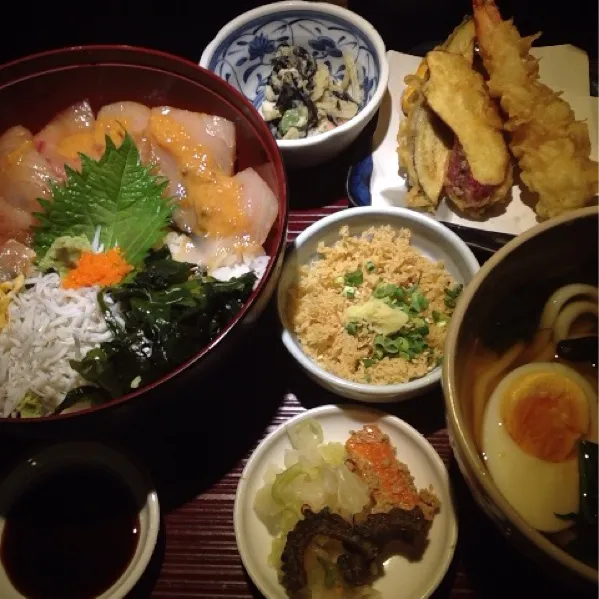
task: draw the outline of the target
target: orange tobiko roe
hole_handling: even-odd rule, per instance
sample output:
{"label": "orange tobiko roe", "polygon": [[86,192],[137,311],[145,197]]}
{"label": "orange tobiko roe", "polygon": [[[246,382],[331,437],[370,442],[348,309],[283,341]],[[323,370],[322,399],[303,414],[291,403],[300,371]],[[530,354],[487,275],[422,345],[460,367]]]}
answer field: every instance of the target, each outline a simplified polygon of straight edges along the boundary
{"label": "orange tobiko roe", "polygon": [[103,253],[83,252],[77,261],[75,268],[68,272],[62,281],[61,286],[66,289],[71,289],[89,286],[100,286],[104,287],[117,284],[134,268],[126,262],[121,253],[119,248],[113,248]]}

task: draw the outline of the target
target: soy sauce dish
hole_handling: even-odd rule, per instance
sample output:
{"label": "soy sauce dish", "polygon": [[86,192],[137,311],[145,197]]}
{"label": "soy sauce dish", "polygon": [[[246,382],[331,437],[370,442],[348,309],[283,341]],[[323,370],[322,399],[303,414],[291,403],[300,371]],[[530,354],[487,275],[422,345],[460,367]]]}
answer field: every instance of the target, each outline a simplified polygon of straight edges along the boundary
{"label": "soy sauce dish", "polygon": [[149,477],[126,455],[110,447],[96,443],[67,443],[49,447],[23,461],[9,474],[0,487],[0,588],[3,599],[121,599],[129,593],[146,569],[156,544],[160,521],[158,498]]}

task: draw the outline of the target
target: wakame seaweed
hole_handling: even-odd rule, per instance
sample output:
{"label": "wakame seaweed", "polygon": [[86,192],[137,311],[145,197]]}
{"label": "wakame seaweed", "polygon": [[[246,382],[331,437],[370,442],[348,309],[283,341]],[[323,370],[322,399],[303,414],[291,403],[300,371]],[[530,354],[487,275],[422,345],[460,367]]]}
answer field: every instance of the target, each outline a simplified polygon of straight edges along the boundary
{"label": "wakame seaweed", "polygon": [[[241,308],[251,293],[256,279],[252,272],[226,282],[222,282],[198,272],[195,265],[174,261],[166,247],[151,252],[144,261],[143,268],[126,283],[100,291],[97,299],[108,325],[114,338],[89,351],[81,361],[70,361],[71,366],[88,381],[103,390],[106,400],[121,396],[162,376],[186,360],[214,338]],[[92,397],[88,397],[84,387],[69,392],[62,404],[72,405],[83,400],[99,401],[97,388]],[[117,317],[107,301],[108,296],[119,306]]]}
{"label": "wakame seaweed", "polygon": [[576,535],[573,540],[568,543],[567,550],[577,558],[591,565],[596,566],[599,555],[598,547],[599,541],[599,528],[598,509],[599,493],[598,470],[598,444],[587,440],[581,440],[578,445],[579,479],[579,512],[575,514],[555,514],[561,519],[573,521]]}

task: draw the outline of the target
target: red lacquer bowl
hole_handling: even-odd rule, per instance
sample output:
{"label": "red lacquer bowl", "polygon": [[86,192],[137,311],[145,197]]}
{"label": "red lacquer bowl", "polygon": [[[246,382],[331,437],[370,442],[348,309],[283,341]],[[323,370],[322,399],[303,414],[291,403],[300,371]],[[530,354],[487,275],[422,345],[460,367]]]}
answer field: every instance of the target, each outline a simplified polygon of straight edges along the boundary
{"label": "red lacquer bowl", "polygon": [[35,419],[0,419],[1,430],[31,434],[67,432],[71,429],[103,428],[105,422],[139,407],[141,402],[133,400],[163,393],[164,384],[185,373],[197,376],[209,372],[216,362],[225,359],[227,352],[263,311],[275,288],[281,269],[285,245],[288,211],[286,175],[277,145],[262,117],[240,93],[215,74],[184,59],[158,51],[128,46],[79,46],[34,55],[0,66],[0,133],[19,123],[35,132],[49,122],[56,113],[77,101],[87,98],[95,111],[105,104],[125,100],[137,101],[150,106],[168,105],[223,116],[236,124],[238,170],[252,166],[265,179],[278,198],[280,212],[264,247],[271,261],[257,288],[237,315],[213,341],[167,375],[153,383],[103,405],[74,413]]}

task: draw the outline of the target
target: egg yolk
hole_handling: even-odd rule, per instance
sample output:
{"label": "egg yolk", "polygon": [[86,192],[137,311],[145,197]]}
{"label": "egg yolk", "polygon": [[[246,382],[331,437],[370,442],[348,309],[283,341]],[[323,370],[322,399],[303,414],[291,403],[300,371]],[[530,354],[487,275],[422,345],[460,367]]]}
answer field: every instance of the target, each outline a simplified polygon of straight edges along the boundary
{"label": "egg yolk", "polygon": [[503,422],[509,434],[522,450],[542,460],[550,462],[561,462],[572,458],[575,454],[575,446],[577,441],[584,436],[590,426],[588,402],[584,390],[574,381],[560,374],[540,372],[528,375],[518,379],[507,391],[503,397],[501,414]]}

